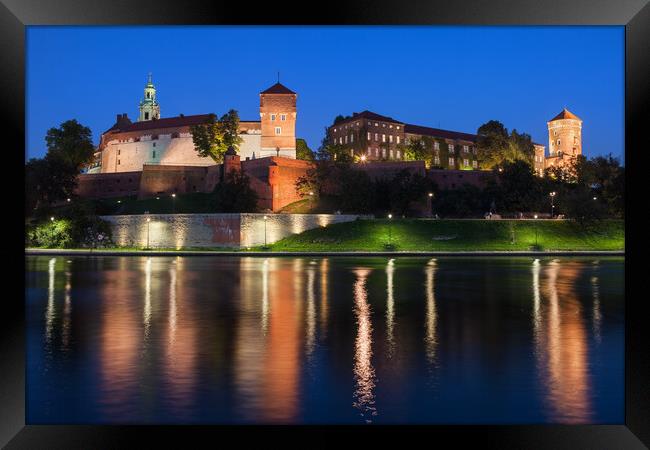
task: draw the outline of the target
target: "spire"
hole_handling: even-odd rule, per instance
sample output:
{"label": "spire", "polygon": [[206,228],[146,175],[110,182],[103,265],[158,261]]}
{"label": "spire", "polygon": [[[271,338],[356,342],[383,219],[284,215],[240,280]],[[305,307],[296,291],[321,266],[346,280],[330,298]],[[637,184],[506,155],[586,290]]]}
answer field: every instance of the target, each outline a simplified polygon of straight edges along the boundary
{"label": "spire", "polygon": [[154,84],[152,82],[152,74],[150,71],[148,74],[148,80],[147,84],[150,85]]}

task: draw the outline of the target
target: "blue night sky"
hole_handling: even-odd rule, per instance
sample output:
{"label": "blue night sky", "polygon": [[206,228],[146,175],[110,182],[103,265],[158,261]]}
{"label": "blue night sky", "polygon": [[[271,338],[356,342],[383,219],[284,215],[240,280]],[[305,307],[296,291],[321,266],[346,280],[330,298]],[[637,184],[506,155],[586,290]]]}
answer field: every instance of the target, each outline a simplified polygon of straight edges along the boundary
{"label": "blue night sky", "polygon": [[471,133],[490,119],[500,120],[507,128],[529,133],[534,141],[548,146],[546,123],[565,107],[583,119],[583,146],[586,157],[611,153],[624,160],[624,27],[361,27],[29,27],[27,31],[27,116],[26,157],[42,157],[45,152],[45,132],[72,117],[91,128],[96,145],[101,132],[113,126],[116,114],[125,112],[135,121],[148,71],[152,72],[163,117],[213,112],[221,115],[231,108],[238,110],[242,120],[259,120],[259,92],[276,82],[279,70],[282,83],[298,93],[297,136],[305,138],[312,149],[318,148],[325,129],[337,114],[347,115],[367,109],[409,123]]}

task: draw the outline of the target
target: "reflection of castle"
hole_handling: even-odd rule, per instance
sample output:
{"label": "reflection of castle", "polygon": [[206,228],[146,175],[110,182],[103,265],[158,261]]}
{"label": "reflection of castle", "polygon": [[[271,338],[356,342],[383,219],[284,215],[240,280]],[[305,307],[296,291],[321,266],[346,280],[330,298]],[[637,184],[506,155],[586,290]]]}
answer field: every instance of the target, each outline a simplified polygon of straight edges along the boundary
{"label": "reflection of castle", "polygon": [[[211,158],[200,157],[195,150],[189,126],[205,123],[210,114],[205,114],[160,118],[160,105],[157,99],[156,89],[150,75],[144,90],[144,96],[139,106],[139,117],[137,122],[132,122],[125,113],[117,115],[116,123],[102,134],[93,165],[88,173],[107,173],[137,171],[142,171],[144,165],[172,165],[211,166],[215,164]],[[295,158],[295,144],[296,104],[297,94],[278,82],[260,93],[260,121],[240,121],[239,137],[243,140],[239,147],[239,155],[242,160],[273,156]]]}

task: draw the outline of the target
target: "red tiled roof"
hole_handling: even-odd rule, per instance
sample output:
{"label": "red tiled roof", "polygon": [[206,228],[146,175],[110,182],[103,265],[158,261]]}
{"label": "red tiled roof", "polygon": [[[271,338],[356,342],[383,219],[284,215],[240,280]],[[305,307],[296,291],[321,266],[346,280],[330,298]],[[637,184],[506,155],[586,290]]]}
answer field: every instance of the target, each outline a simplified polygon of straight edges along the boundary
{"label": "red tiled roof", "polygon": [[353,113],[351,119],[363,118],[371,120],[375,120],[387,122],[398,123],[403,123],[390,117],[385,116],[366,110],[365,110],[360,113]]}
{"label": "red tiled roof", "polygon": [[[197,114],[199,115],[178,116],[138,122],[134,122],[126,126],[120,128],[117,123],[105,132],[106,133],[110,131],[125,132],[142,131],[151,129],[170,128],[174,128],[202,124],[208,120],[210,114]],[[240,123],[245,123],[258,122],[260,121],[240,121]]]}
{"label": "red tiled roof", "polygon": [[405,133],[410,133],[442,138],[464,140],[468,141],[475,142],[477,138],[477,136],[473,134],[452,131],[433,128],[420,126],[411,124],[405,124],[404,129]]}
{"label": "red tiled roof", "polygon": [[265,90],[260,93],[263,94],[296,94],[285,86],[281,84],[279,82]]}
{"label": "red tiled roof", "polygon": [[567,119],[582,120],[574,114],[569,111],[565,108],[564,108],[562,112],[561,112],[556,116],[552,119],[550,121],[560,120],[565,119]]}

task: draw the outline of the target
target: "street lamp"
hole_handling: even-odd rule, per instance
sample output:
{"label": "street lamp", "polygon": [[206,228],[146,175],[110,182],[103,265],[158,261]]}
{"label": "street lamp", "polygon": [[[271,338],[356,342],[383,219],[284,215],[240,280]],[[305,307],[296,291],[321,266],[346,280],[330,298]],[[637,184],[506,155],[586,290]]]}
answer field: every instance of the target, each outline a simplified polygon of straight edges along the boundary
{"label": "street lamp", "polygon": [[[537,248],[538,244],[538,233],[537,224],[536,221],[534,226],[535,228],[535,245]],[[534,219],[537,219],[538,217],[538,215],[536,213],[534,216]]]}
{"label": "street lamp", "polygon": [[50,221],[53,222],[54,221],[54,217],[52,217],[54,216],[50,217]]}
{"label": "street lamp", "polygon": [[68,203],[72,201],[71,200],[70,198],[67,198],[67,201]]}
{"label": "street lamp", "polygon": [[389,245],[392,245],[392,233],[391,224],[392,214],[389,213],[388,215],[389,223]]}
{"label": "street lamp", "polygon": [[593,199],[594,201],[597,200],[597,197],[594,196]]}
{"label": "street lamp", "polygon": [[267,224],[268,216],[264,215],[263,217],[264,223],[264,246],[266,249],[267,245]]}
{"label": "street lamp", "polygon": [[428,196],[428,206],[430,217],[433,217],[432,204],[433,193],[429,191]]}
{"label": "street lamp", "polygon": [[554,191],[552,192],[549,193],[549,194],[551,198],[551,203],[552,211],[551,218],[555,217],[554,216],[554,198],[556,194],[556,192]]}
{"label": "street lamp", "polygon": [[362,161],[360,162],[365,162],[367,158],[366,155],[361,155],[360,160]]}
{"label": "street lamp", "polygon": [[176,194],[174,193],[172,193],[172,197],[173,209],[173,214],[175,214],[175,202]]}

